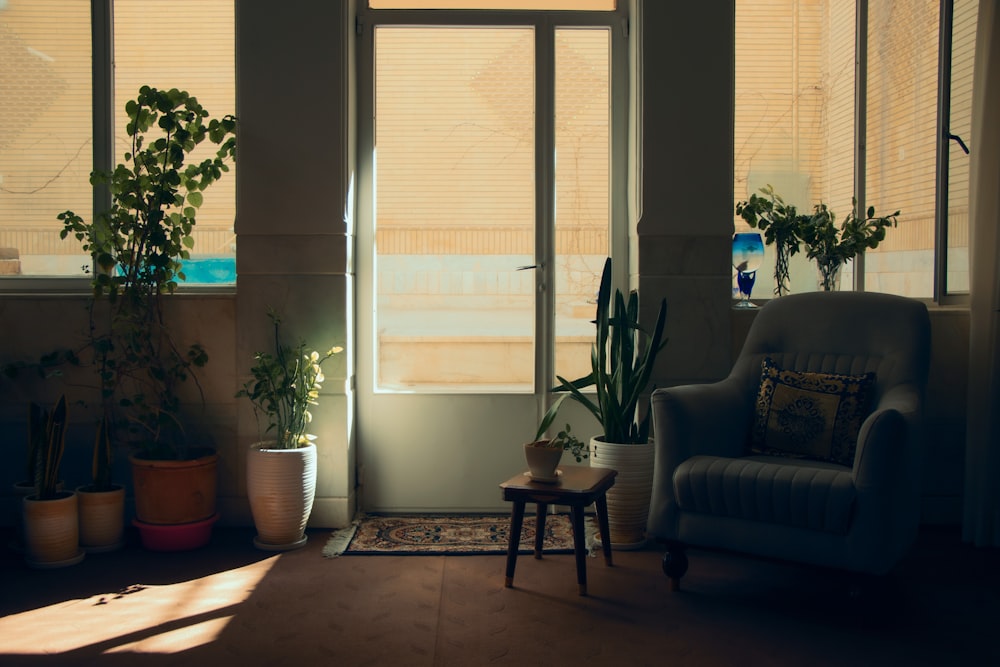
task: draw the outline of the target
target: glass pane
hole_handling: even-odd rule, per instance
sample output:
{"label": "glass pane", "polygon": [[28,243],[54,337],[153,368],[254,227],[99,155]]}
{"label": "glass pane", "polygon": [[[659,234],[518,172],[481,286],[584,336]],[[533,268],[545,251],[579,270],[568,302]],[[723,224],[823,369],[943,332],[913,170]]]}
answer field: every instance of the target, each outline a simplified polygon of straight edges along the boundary
{"label": "glass pane", "polygon": [[[762,5],[751,0],[737,0],[735,46],[735,112],[734,197],[740,202],[770,184],[786,203],[796,206],[800,213],[809,213],[814,205],[822,201],[841,216],[850,210],[853,187],[854,67],[855,3],[803,3],[792,0],[780,0]],[[817,271],[813,262],[807,261],[803,252],[790,258],[790,286],[792,293],[817,290]],[[767,245],[764,263],[758,271],[752,297],[769,298],[774,294],[774,247]],[[734,215],[735,231],[750,231],[744,221]],[[733,273],[733,299],[739,298],[735,269]],[[841,285],[850,286],[850,275],[844,276]]]}
{"label": "glass pane", "polygon": [[[948,182],[948,253],[947,260],[946,293],[969,293],[969,166],[970,156],[964,152],[958,143],[953,141],[950,145]],[[961,136],[967,145],[971,135],[971,115],[974,53],[979,0],[960,0],[954,3],[951,84],[951,112],[950,133]]]}
{"label": "glass pane", "polygon": [[[115,162],[121,161],[125,153],[131,149],[130,139],[125,132],[124,105],[145,85],[165,89],[177,88],[195,95],[214,119],[236,113],[235,94],[235,3],[231,1],[206,3],[200,0],[114,0],[115,44],[115,100],[113,108],[116,115]],[[236,165],[231,163],[229,172],[205,191],[204,203],[198,211],[191,259],[184,267],[188,284],[222,284],[235,282],[235,207]],[[218,147],[206,140],[188,159],[188,163],[197,162],[213,154]],[[156,15],[156,34],[169,36],[170,47],[166,54],[160,40],[150,38],[150,18]]]}
{"label": "glass pane", "polygon": [[532,390],[534,369],[534,272],[515,269],[534,262],[534,38],[529,28],[382,27],[375,32],[375,178],[376,388],[384,390]]}
{"label": "glass pane", "polygon": [[886,238],[877,249],[868,251],[865,257],[865,289],[928,299],[933,295],[935,220],[939,5],[938,0],[925,0],[900,3],[889,0],[870,0],[869,5],[868,40],[868,84],[866,180],[867,186],[867,206],[875,206],[876,216],[900,211],[898,228],[889,228]]}
{"label": "glass pane", "polygon": [[91,30],[90,3],[59,0],[36,0],[5,3],[0,15],[0,151],[0,276],[83,276],[91,261],[74,240],[62,241],[58,236],[63,224],[55,216],[68,209],[89,217],[92,206],[92,191],[88,180],[92,167],[91,84]]}
{"label": "glass pane", "polygon": [[590,373],[590,348],[593,340],[597,293],[605,259],[609,256],[610,206],[610,35],[606,28],[589,29],[560,29],[556,31],[556,106],[555,127],[556,149],[556,345],[555,368],[558,375],[574,379]]}

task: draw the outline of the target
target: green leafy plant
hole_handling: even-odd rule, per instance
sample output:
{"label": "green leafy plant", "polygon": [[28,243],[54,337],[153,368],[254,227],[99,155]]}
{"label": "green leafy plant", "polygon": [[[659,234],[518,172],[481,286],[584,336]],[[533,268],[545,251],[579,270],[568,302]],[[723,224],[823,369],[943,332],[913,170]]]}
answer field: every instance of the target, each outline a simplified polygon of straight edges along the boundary
{"label": "green leafy plant", "polygon": [[275,449],[292,449],[308,445],[316,437],[305,432],[312,419],[309,407],[316,405],[324,377],[321,364],[342,351],[342,347],[336,346],[321,354],[314,350],[308,350],[304,340],[293,346],[282,343],[281,335],[281,317],[272,310],[267,314],[273,325],[274,341],[274,352],[259,352],[254,355],[255,363],[251,370],[254,379],[249,381],[236,393],[236,397],[246,397],[251,401],[256,419],[260,428],[262,416],[267,422],[263,434],[273,432],[276,439]]}
{"label": "green leafy plant", "polygon": [[29,403],[28,437],[29,465],[33,467],[31,477],[34,481],[36,497],[40,500],[49,500],[57,497],[59,481],[59,470],[65,449],[65,436],[67,425],[67,408],[65,396],[61,396],[51,411],[45,409],[35,402]]}
{"label": "green leafy plant", "polygon": [[752,194],[748,200],[737,203],[735,212],[752,228],[759,228],[763,234],[765,245],[775,245],[776,253],[774,295],[781,296],[789,291],[789,258],[800,250],[799,226],[803,217],[799,214],[794,206],[788,204],[776,193],[771,184],[759,189],[763,196]]}
{"label": "green leafy plant", "polygon": [[[591,374],[571,381],[557,375],[560,384],[552,390],[561,394],[553,403],[541,420],[535,439],[540,439],[552,423],[565,399],[572,399],[587,409],[602,426],[604,439],[608,442],[624,444],[646,444],[649,436],[650,415],[647,409],[640,418],[639,403],[649,385],[657,356],[665,344],[666,300],[662,299],[652,335],[643,330],[638,322],[638,295],[636,291],[629,292],[627,300],[620,290],[611,290],[611,259],[607,258],[604,266],[597,300],[596,337],[591,349]],[[580,390],[592,386],[597,390],[593,398]]]}
{"label": "green leafy plant", "polygon": [[852,200],[854,208],[839,227],[835,224],[835,214],[824,204],[815,205],[813,216],[805,216],[800,220],[798,234],[806,248],[807,257],[817,263],[823,289],[829,291],[833,289],[838,275],[843,265],[868,249],[874,249],[885,239],[887,227],[896,227],[899,210],[888,216],[876,217],[874,207],[869,207],[866,216],[860,217],[856,215],[856,200]]}
{"label": "green leafy plant", "polygon": [[558,449],[571,452],[577,462],[581,462],[589,457],[586,447],[586,444],[581,441],[572,433],[570,424],[566,424],[564,430],[559,431],[557,435],[550,439],[537,439],[544,431],[536,435],[536,440],[532,443],[534,446]]}
{"label": "green leafy plant", "polygon": [[[182,350],[174,341],[164,317],[162,297],[173,292],[184,277],[182,261],[190,258],[197,210],[202,204],[204,190],[222,176],[235,156],[235,118],[209,119],[209,112],[189,93],[175,89],[165,90],[142,86],[137,97],[126,104],[127,130],[132,148],[112,172],[93,171],[90,184],[110,192],[111,206],[88,222],[71,210],[60,214],[62,239],[73,235],[94,258],[96,267],[91,283],[96,303],[91,308],[91,347],[106,411],[116,415],[115,425],[125,424],[128,436],[146,458],[187,458],[179,414],[181,406],[177,388],[189,377],[208,360],[207,352],[197,343]],[[196,163],[184,164],[192,152],[205,141],[219,146],[214,155]],[[107,302],[108,308],[96,308],[97,302]]]}

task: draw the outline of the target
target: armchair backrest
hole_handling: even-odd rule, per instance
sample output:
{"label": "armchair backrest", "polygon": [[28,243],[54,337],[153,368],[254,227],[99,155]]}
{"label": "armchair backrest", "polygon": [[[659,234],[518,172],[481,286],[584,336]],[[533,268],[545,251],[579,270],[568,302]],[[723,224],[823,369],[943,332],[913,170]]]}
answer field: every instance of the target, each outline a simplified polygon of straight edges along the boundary
{"label": "armchair backrest", "polygon": [[746,383],[747,392],[755,393],[759,382],[762,359],[769,355],[779,367],[792,370],[856,375],[871,371],[876,373],[875,402],[889,389],[900,384],[913,384],[922,396],[927,380],[930,351],[930,324],[926,306],[921,302],[906,297],[874,292],[817,292],[788,295],[769,301],[757,314],[730,375]]}

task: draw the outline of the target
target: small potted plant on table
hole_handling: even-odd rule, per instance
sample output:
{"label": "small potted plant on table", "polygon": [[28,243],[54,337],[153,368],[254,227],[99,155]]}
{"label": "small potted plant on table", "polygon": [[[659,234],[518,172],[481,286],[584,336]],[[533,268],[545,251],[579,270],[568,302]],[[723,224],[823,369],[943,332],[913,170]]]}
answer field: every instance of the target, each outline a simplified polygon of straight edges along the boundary
{"label": "small potted plant on table", "polygon": [[546,428],[540,428],[533,441],[524,444],[525,457],[529,468],[528,474],[532,480],[538,482],[549,483],[557,481],[560,473],[558,466],[564,451],[571,451],[577,462],[581,462],[588,457],[584,444],[572,434],[570,425],[566,424],[565,429],[561,431],[553,438],[543,438]]}
{"label": "small potted plant on table", "polygon": [[[308,349],[303,340],[294,347],[283,343],[281,337],[281,317],[271,310],[268,315],[273,327],[274,352],[257,352],[251,371],[253,379],[245,383],[235,396],[250,399],[259,428],[264,423],[262,440],[251,445],[247,457],[247,492],[257,533],[253,545],[262,550],[282,551],[298,548],[306,544],[305,528],[312,509],[316,480],[316,455],[315,436],[306,432],[312,419],[310,407],[318,404],[319,392],[325,379],[322,370],[323,363],[344,349],[336,345],[323,353]],[[273,440],[263,440],[264,434],[273,434]]]}

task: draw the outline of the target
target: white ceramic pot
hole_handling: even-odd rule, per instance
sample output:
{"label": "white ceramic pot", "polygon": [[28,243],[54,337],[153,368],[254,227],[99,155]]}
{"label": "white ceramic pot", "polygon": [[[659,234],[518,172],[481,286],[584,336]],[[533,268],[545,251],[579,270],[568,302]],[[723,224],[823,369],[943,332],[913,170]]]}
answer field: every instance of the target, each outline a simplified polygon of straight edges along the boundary
{"label": "white ceramic pot", "polygon": [[265,550],[282,551],[304,546],[307,540],[304,531],[311,512],[315,493],[317,452],[314,444],[294,449],[270,449],[274,442],[261,442],[250,446],[247,459],[247,490],[257,534],[254,543],[255,547]]}
{"label": "white ceramic pot", "polygon": [[612,548],[621,550],[642,548],[646,542],[646,529],[652,485],[655,452],[652,440],[645,444],[629,444],[607,443],[600,437],[591,438],[589,451],[591,467],[608,468],[618,471],[614,485],[607,492],[607,499],[610,539]]}
{"label": "white ceramic pot", "polygon": [[117,550],[123,546],[125,488],[121,485],[114,485],[110,491],[93,491],[84,486],[76,488],[79,507],[79,538],[81,547],[88,553],[97,553]]}
{"label": "white ceramic pot", "polygon": [[62,567],[78,563],[84,558],[84,553],[79,546],[78,499],[75,493],[70,491],[61,491],[55,499],[39,500],[33,495],[24,497],[22,503],[24,527],[25,560],[29,566],[37,568],[51,568]]}

